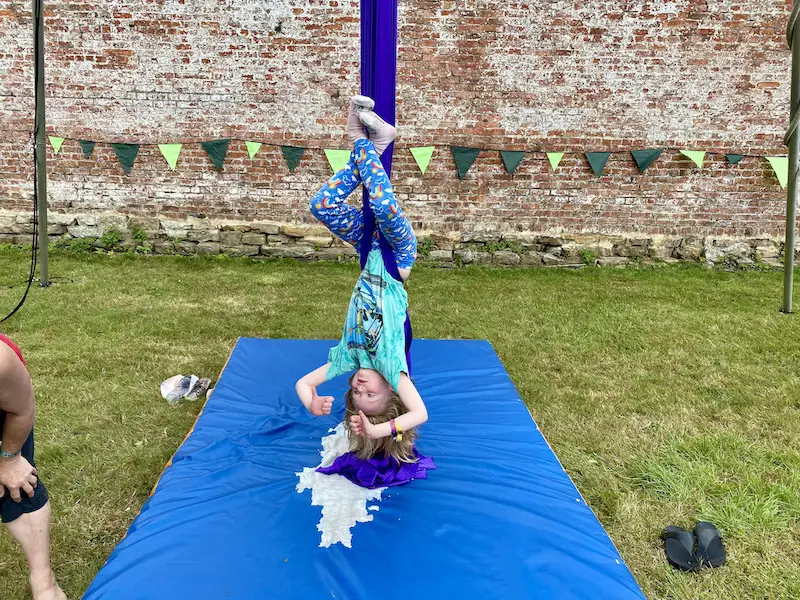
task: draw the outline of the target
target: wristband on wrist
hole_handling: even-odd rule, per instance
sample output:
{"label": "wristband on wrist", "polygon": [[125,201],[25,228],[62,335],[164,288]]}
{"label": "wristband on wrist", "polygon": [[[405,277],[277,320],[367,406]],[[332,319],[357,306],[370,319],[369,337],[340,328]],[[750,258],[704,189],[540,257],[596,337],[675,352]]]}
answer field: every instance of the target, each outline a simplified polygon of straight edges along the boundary
{"label": "wristband on wrist", "polygon": [[0,448],[0,458],[5,459],[11,459],[16,457],[21,453],[21,449],[15,452],[11,453],[6,452]]}
{"label": "wristband on wrist", "polygon": [[393,418],[390,422],[391,431],[392,439],[397,442],[401,442],[403,438],[402,430],[397,426]]}

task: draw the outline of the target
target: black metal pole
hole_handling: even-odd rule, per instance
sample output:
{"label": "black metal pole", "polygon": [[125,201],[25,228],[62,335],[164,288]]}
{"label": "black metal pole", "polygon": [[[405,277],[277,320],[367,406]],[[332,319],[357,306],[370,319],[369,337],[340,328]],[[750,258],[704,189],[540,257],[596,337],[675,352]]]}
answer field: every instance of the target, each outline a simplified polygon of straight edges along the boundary
{"label": "black metal pole", "polygon": [[792,313],[792,304],[795,240],[798,173],[798,163],[800,156],[800,133],[797,128],[800,118],[798,111],[800,100],[800,37],[796,28],[800,11],[800,0],[795,0],[787,31],[787,40],[792,52],[790,126],[783,143],[789,147],[789,154],[786,219],[786,228],[784,248],[784,286],[782,312],[788,314]]}
{"label": "black metal pole", "polygon": [[49,286],[48,261],[48,229],[47,204],[46,138],[45,107],[44,84],[45,80],[44,53],[44,29],[43,0],[33,0],[34,44],[35,72],[35,134],[36,156],[36,177],[38,204],[37,206],[38,216],[39,275],[40,284],[43,288]]}

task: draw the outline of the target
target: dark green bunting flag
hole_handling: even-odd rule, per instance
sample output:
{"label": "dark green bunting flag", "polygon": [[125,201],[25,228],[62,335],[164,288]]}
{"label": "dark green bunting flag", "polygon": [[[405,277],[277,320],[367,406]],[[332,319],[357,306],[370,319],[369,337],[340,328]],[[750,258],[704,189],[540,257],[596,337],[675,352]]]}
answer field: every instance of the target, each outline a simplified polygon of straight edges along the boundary
{"label": "dark green bunting flag", "polygon": [[525,154],[525,151],[501,151],[501,156],[508,173],[513,174],[523,159]]}
{"label": "dark green bunting flag", "polygon": [[596,177],[601,177],[610,156],[610,152],[587,152],[585,155]]}
{"label": "dark green bunting flag", "polygon": [[111,143],[112,147],[124,170],[125,174],[130,174],[133,165],[137,156],[139,148],[139,144]]}
{"label": "dark green bunting flag", "polygon": [[84,155],[87,158],[91,157],[91,155],[95,146],[95,142],[93,141],[80,140],[80,144]]}
{"label": "dark green bunting flag", "polygon": [[480,152],[480,149],[455,146],[451,146],[451,150],[454,158],[460,180],[463,179]]}
{"label": "dark green bunting flag", "polygon": [[281,150],[284,156],[290,172],[294,172],[300,161],[306,148],[299,147],[281,146]]}
{"label": "dark green bunting flag", "polygon": [[220,140],[201,142],[201,145],[208,155],[217,170],[218,171],[222,171],[224,161],[230,141],[230,139],[220,139]]}
{"label": "dark green bunting flag", "polygon": [[660,155],[663,151],[663,149],[649,149],[645,150],[636,150],[631,152],[641,172],[644,172]]}

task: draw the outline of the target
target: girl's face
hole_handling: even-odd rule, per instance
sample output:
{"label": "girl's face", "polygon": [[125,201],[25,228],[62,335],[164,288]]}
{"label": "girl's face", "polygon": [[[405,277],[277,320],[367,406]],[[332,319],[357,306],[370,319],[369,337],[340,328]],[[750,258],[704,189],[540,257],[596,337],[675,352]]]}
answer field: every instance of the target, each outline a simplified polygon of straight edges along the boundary
{"label": "girl's face", "polygon": [[359,369],[353,376],[350,383],[351,387],[351,395],[355,408],[362,411],[367,415],[374,415],[382,413],[385,409],[389,398],[392,392],[391,386],[377,371],[370,369]]}

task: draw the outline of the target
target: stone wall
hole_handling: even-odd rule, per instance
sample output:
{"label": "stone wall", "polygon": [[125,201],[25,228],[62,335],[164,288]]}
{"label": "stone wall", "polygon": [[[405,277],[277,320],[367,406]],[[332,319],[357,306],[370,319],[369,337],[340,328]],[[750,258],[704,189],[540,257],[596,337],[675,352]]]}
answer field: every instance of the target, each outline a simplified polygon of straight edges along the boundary
{"label": "stone wall", "polygon": [[[453,232],[447,234],[419,231],[419,258],[421,262],[443,267],[474,265],[548,267],[585,265],[610,266],[650,263],[704,262],[708,266],[732,268],[758,265],[776,267],[782,266],[783,241],[775,238],[684,237],[594,234],[465,234]],[[51,243],[66,248],[128,251],[149,254],[215,255],[258,258],[289,258],[307,260],[355,260],[356,253],[353,247],[332,236],[324,226],[207,219],[170,220],[147,217],[127,217],[112,213],[72,214],[50,213],[49,236]],[[32,213],[0,212],[0,244],[30,245],[34,229]]]}
{"label": "stone wall", "polygon": [[[721,153],[786,154],[781,141],[788,118],[790,56],[784,31],[792,5],[785,0],[655,0],[644,2],[621,0],[523,2],[511,0],[410,0],[399,3],[398,141],[392,181],[416,230],[500,239],[519,233],[560,237],[588,235],[680,240],[730,237],[744,240],[781,237],[785,198],[764,158],[752,156],[731,167]],[[115,213],[127,219],[191,222],[229,220],[251,223],[311,224],[306,200],[330,173],[321,148],[346,146],[343,128],[347,98],[359,88],[359,3],[355,0],[168,0],[159,2],[50,0],[46,4],[48,134],[100,141],[91,159],[84,158],[77,141],[67,140],[58,156],[48,149],[49,201],[53,211],[69,214]],[[21,212],[31,207],[32,167],[29,142],[33,117],[30,1],[0,0],[0,209]],[[506,174],[497,149],[568,152],[555,174],[542,153],[527,155],[513,176]],[[223,173],[216,173],[197,141],[234,137]],[[485,148],[463,182],[457,176],[448,144]],[[107,141],[144,143],[131,175],[124,175]],[[627,149],[672,147],[641,175]],[[154,144],[175,141],[187,142],[176,172],[171,172]],[[595,178],[581,152],[616,149],[602,178]],[[407,147],[438,143],[429,172],[420,175]],[[281,143],[310,147],[295,173],[289,173],[279,149]],[[701,171],[673,148],[715,151]],[[245,152],[244,139],[270,143],[252,161]]]}

